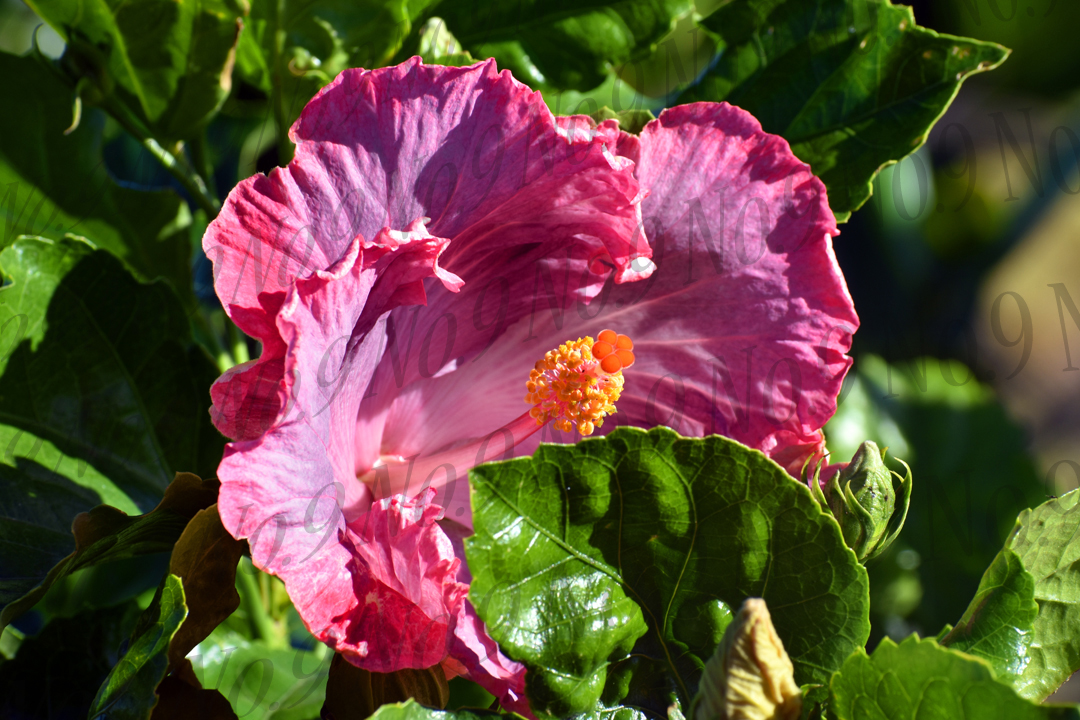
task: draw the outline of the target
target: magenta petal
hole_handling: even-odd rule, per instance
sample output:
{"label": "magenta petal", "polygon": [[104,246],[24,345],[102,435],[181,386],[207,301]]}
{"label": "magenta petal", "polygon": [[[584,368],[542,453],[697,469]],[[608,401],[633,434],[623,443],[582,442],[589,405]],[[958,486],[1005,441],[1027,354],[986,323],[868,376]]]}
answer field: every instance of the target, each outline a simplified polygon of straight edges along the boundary
{"label": "magenta petal", "polygon": [[[846,353],[859,322],[832,249],[832,237],[838,233],[822,183],[791,152],[785,140],[763,132],[750,114],[726,104],[699,103],[672,108],[647,125],[640,137],[616,133],[610,120],[590,131],[633,162],[644,194],[642,209],[657,268],[650,278],[626,285],[608,285],[596,299],[561,318],[543,309],[510,329],[493,350],[492,365],[511,364],[515,350],[547,347],[609,327],[634,339],[635,365],[624,372],[626,383],[617,411],[600,432],[621,424],[648,428],[664,424],[689,437],[719,433],[761,450],[797,476],[807,458],[823,451],[821,428],[834,412],[841,383],[851,361]],[[488,379],[479,398],[462,403],[514,408],[522,383],[503,376]],[[516,455],[531,452],[539,441],[572,442],[575,438],[546,428],[515,450]],[[585,136],[588,118],[560,118],[569,131]],[[429,401],[417,404],[432,412],[444,411],[434,387]],[[465,368],[473,383],[480,384],[480,375]]]}
{"label": "magenta petal", "polygon": [[288,349],[278,389],[280,413],[259,439],[230,443],[217,473],[222,484],[218,505],[225,527],[236,537],[248,539],[255,565],[282,578],[301,617],[318,638],[356,654],[341,627],[342,618],[357,608],[350,565],[356,562],[352,543],[344,537],[345,521],[341,508],[367,509],[371,494],[355,479],[355,415],[385,342],[385,314],[400,303],[421,303],[424,299],[423,278],[440,277],[453,286],[460,281],[438,268],[438,257],[448,242],[415,229],[408,233],[379,233],[380,245],[361,245],[358,237],[340,262],[294,283],[276,319],[279,336]]}
{"label": "magenta petal", "polygon": [[532,718],[525,692],[525,670],[524,666],[507,658],[488,634],[483,623],[467,598],[459,607],[455,618],[454,635],[449,656],[467,669],[466,677],[479,684],[498,699],[502,708]]}
{"label": "magenta petal", "polygon": [[349,564],[357,606],[338,618],[343,631],[336,648],[357,665],[376,672],[389,672],[404,668],[425,668],[437,665],[446,657],[453,638],[451,630],[469,586],[456,580],[459,563],[449,539],[436,523],[443,509],[431,503],[435,491],[428,491],[417,501],[398,496],[379,501],[367,512],[349,524],[347,534],[352,546],[353,559]]}
{"label": "magenta petal", "polygon": [[613,290],[597,320],[633,337],[637,362],[626,374],[626,389],[619,404],[619,421],[640,426],[667,425],[686,435],[723,434],[767,453],[794,473],[822,444],[820,429],[834,413],[841,382],[852,360],[845,356],[859,322],[832,249],[831,237],[838,233],[823,184],[791,152],[785,139],[765,133],[751,114],[726,104],[699,103],[667,109],[635,139],[625,136],[617,148],[637,161],[637,177],[649,194],[642,206],[658,269],[648,281]]}
{"label": "magenta petal", "polygon": [[522,252],[540,258],[533,246],[558,241],[564,250],[571,240],[589,244],[595,260],[606,260],[610,267],[596,273],[602,281],[614,266],[617,282],[637,277],[629,263],[649,248],[638,233],[640,216],[634,201],[638,189],[626,163],[606,152],[603,143],[566,136],[538,94],[512,78],[508,71],[498,73],[493,60],[463,68],[425,66],[416,57],[400,65],[372,71],[346,70],[310,102],[289,134],[299,145],[290,173],[307,181],[308,196],[298,207],[318,208],[328,227],[320,232],[347,236],[351,232],[370,237],[382,226],[399,227],[426,216],[432,233],[454,240],[443,263],[461,277],[489,270],[490,261]]}

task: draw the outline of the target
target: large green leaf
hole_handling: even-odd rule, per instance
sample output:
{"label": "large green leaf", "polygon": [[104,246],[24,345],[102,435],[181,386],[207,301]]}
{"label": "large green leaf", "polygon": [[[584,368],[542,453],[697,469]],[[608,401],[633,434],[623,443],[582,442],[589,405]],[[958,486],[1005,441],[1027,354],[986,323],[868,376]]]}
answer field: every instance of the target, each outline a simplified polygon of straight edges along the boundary
{"label": "large green leaf", "polygon": [[235,48],[242,25],[242,6],[233,0],[36,0],[27,3],[67,41],[70,64],[93,76],[105,72],[126,104],[166,138],[185,138],[218,109],[229,92]]}
{"label": "large green leaf", "polygon": [[1040,706],[1022,698],[1011,688],[997,681],[987,663],[967,655],[940,647],[933,639],[920,640],[914,635],[898,645],[889,639],[884,639],[870,657],[861,650],[851,656],[831,681],[832,700],[829,715],[839,720],[921,720],[931,718],[945,720],[1074,720],[1080,718],[1080,710],[1074,707]]}
{"label": "large green leaf", "polygon": [[[962,364],[923,358],[906,363],[890,365],[877,356],[858,356],[837,411],[825,430],[834,461],[848,461],[860,442],[869,439],[889,449],[887,463],[898,457],[909,463],[916,483],[906,524],[894,546],[868,568],[871,583],[872,617],[877,638],[892,625],[891,635],[903,637],[916,629],[923,635],[936,635],[945,624],[957,622],[978,590],[981,579],[1011,533],[1016,514],[1045,500],[1045,488],[1029,453],[1024,432],[1007,414],[990,388],[980,383]],[[904,472],[902,465],[892,464],[893,469]]]}
{"label": "large green leaf", "polygon": [[871,180],[881,167],[901,159],[924,144],[929,130],[951,102],[965,76],[997,67],[1009,52],[999,45],[940,34],[916,25],[911,9],[882,0],[736,0],[725,4],[702,23],[721,38],[722,54],[700,83],[679,98],[682,103],[696,100],[727,101],[754,114],[766,131],[784,136],[794,151],[826,183],[831,208],[842,222],[871,196]]}
{"label": "large green leaf", "polygon": [[1028,650],[1033,640],[1033,624],[1040,608],[1034,600],[1035,582],[1015,553],[1007,548],[1000,553],[984,575],[975,597],[959,622],[941,641],[941,645],[979,657],[989,662],[999,680],[1013,684],[1029,663]]}
{"label": "large green leaf", "polygon": [[1038,615],[1034,622],[1033,637],[1028,653],[1031,660],[1015,683],[1020,695],[1040,701],[1049,695],[1080,667],[1080,508],[1077,503],[1080,491],[1074,491],[1020,514],[1016,528],[1006,546],[1018,555],[1025,568],[1034,578],[1034,595],[1038,605]]}
{"label": "large green leaf", "polygon": [[318,716],[324,701],[330,662],[333,655],[325,645],[317,644],[313,650],[275,646],[260,640],[251,640],[221,625],[197,646],[190,658],[196,675],[204,688],[216,689],[229,700],[238,716],[251,720],[308,720]]}
{"label": "large green leaf", "polygon": [[139,619],[126,652],[109,674],[91,705],[89,720],[145,720],[156,702],[155,689],[165,675],[168,665],[168,651],[171,640],[187,615],[182,580],[171,574],[167,576],[151,604]]}
{"label": "large green leaf", "polygon": [[854,649],[863,646],[869,631],[866,574],[842,539],[838,526],[813,500],[808,489],[760,453],[725,438],[686,439],[663,427],[645,431],[621,427],[604,438],[586,440],[574,446],[541,445],[534,457],[481,466],[470,471],[475,535],[466,541],[466,554],[474,577],[469,596],[503,650],[526,665],[529,697],[534,709],[556,715],[594,710],[599,699],[610,707],[627,697],[627,705],[651,708],[664,715],[673,701],[688,709],[703,667],[730,620],[730,610],[748,597],[763,597],[768,603],[779,634],[795,665],[797,681],[823,683]]}
{"label": "large green leaf", "polygon": [[105,503],[131,515],[154,508],[176,471],[191,470],[212,477],[225,441],[210,424],[208,389],[217,372],[205,352],[191,341],[186,316],[172,291],[164,283],[140,284],[110,254],[77,240],[50,241],[39,238],[22,238],[0,253],[0,265],[10,281],[0,293],[0,504],[0,605],[26,594],[74,546],[69,527],[75,514]]}
{"label": "large green leaf", "polygon": [[144,279],[166,277],[189,304],[195,302],[191,290],[189,225],[191,216],[185,203],[171,191],[146,192],[120,186],[110,178],[101,153],[101,114],[85,114],[79,128],[67,136],[63,133],[72,121],[72,91],[35,59],[0,53],[0,106],[19,109],[0,114],[0,248],[8,245],[22,234],[58,237],[71,233],[89,238],[96,246],[113,252]]}
{"label": "large green leaf", "polygon": [[688,0],[531,0],[511,3],[459,0],[444,0],[428,11],[442,18],[455,38],[475,57],[494,57],[501,68],[509,68],[518,79],[537,89],[589,90],[601,84],[616,66],[645,57],[655,49],[657,43],[674,28],[675,21],[692,10],[694,4]]}

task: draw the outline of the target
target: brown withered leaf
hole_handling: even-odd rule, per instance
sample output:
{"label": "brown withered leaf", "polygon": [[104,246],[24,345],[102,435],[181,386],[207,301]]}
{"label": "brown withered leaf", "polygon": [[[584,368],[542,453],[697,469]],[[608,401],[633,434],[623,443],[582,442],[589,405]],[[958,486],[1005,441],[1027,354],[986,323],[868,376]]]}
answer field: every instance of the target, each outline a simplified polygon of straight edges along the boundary
{"label": "brown withered leaf", "polygon": [[239,720],[229,702],[217,689],[203,689],[196,676],[189,660],[183,659],[173,673],[165,678],[158,686],[156,692],[158,700],[152,712],[150,720]]}
{"label": "brown withered leaf", "polygon": [[239,607],[240,598],[235,586],[236,568],[243,551],[243,544],[231,536],[223,526],[215,503],[206,509],[198,511],[187,525],[173,549],[169,572],[182,578],[189,614],[172,639],[169,649],[169,668],[178,668],[187,654],[213,630]]}
{"label": "brown withered leaf", "polygon": [[160,503],[149,513],[132,517],[113,507],[102,505],[76,516],[72,524],[76,547],[73,553],[62,560],[51,570],[38,586],[0,610],[0,629],[37,603],[54,583],[73,572],[103,562],[170,550],[194,515],[216,502],[219,483],[215,480],[204,480],[190,473],[178,473],[168,486]]}
{"label": "brown withered leaf", "polygon": [[323,720],[365,720],[384,704],[401,702],[411,698],[428,707],[444,708],[449,700],[449,686],[442,668],[438,666],[420,670],[406,669],[391,673],[378,673],[365,670],[352,665],[341,654],[336,654],[331,662],[322,715]]}

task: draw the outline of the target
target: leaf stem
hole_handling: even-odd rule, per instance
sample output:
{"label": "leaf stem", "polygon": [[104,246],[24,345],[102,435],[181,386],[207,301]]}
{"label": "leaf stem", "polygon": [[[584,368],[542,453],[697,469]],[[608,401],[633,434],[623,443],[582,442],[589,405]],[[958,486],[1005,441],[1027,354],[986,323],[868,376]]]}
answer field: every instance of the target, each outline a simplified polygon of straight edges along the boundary
{"label": "leaf stem", "polygon": [[284,645],[284,638],[281,632],[268,613],[263,601],[263,596],[258,583],[255,578],[256,573],[263,574],[256,569],[248,558],[244,557],[236,574],[237,586],[241,599],[241,605],[248,617],[254,639],[264,641],[269,645],[275,647]]}
{"label": "leaf stem", "polygon": [[[192,162],[196,171],[207,184],[208,188],[214,184],[213,171],[213,167],[207,147],[206,133],[206,129],[203,128],[193,135],[189,142],[189,148]],[[216,193],[210,192],[209,194],[216,199]]]}
{"label": "leaf stem", "polygon": [[211,193],[202,177],[195,171],[179,152],[171,152],[120,102],[114,97],[108,97],[102,106],[122,127],[142,144],[186,190],[199,207],[206,212],[209,220],[213,220],[219,212],[220,204]]}
{"label": "leaf stem", "polygon": [[224,372],[236,364],[231,355],[224,346],[219,335],[215,330],[205,309],[200,306],[189,317],[196,339],[209,351],[218,367],[219,372]]}
{"label": "leaf stem", "polygon": [[282,63],[286,38],[286,32],[283,26],[283,20],[285,13],[284,0],[271,0],[271,5],[274,9],[272,24],[273,37],[272,41],[271,74],[271,82],[272,86],[271,101],[276,125],[278,158],[278,166],[285,166],[290,162],[293,156],[293,147],[288,135],[288,126],[284,103],[284,93],[282,75]]}
{"label": "leaf stem", "polygon": [[233,364],[240,364],[248,361],[250,357],[244,333],[227,317],[225,319],[226,327]]}

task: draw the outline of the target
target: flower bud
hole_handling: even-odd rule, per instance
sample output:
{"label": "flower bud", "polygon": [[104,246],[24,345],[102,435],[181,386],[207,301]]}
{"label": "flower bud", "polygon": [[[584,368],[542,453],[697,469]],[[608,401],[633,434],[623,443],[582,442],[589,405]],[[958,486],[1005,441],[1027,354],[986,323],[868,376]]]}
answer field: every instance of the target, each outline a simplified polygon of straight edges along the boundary
{"label": "flower bud", "polygon": [[759,598],[747,598],[728,628],[715,652],[705,666],[699,688],[690,712],[690,720],[795,720],[800,717],[802,702],[800,689],[795,683],[793,665],[772,623],[765,601]]}
{"label": "flower bud", "polygon": [[827,481],[822,489],[816,476],[811,482],[811,491],[820,504],[831,512],[839,524],[846,544],[853,549],[861,563],[871,560],[891,545],[903,526],[909,507],[912,484],[911,469],[901,460],[907,471],[905,478],[889,470],[884,463],[885,450],[880,450],[873,441],[865,441],[857,450],[850,463]]}

